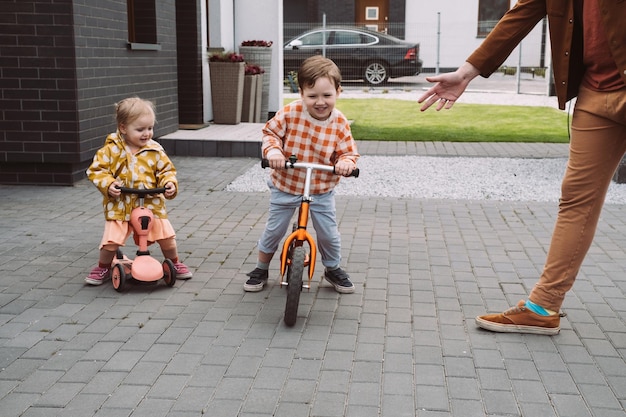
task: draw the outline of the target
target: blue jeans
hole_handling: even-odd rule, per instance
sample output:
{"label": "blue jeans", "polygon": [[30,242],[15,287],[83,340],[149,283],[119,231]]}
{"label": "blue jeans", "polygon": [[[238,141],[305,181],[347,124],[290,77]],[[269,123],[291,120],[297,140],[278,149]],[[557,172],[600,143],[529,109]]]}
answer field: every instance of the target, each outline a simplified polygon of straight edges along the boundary
{"label": "blue jeans", "polygon": [[[317,236],[317,245],[324,267],[333,269],[339,267],[341,259],[341,241],[336,218],[336,212],[334,190],[323,194],[311,195],[313,201],[310,204],[310,217]],[[268,185],[271,193],[270,200],[269,215],[265,229],[258,243],[258,249],[262,252],[272,255],[276,252],[281,241],[286,234],[296,209],[300,207],[302,196],[286,193],[279,190],[268,180]]]}

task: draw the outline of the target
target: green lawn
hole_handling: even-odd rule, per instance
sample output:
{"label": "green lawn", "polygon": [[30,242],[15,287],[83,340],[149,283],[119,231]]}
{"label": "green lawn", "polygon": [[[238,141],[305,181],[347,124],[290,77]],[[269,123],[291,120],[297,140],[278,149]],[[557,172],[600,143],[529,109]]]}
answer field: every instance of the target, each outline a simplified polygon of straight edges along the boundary
{"label": "green lawn", "polygon": [[435,111],[432,107],[424,113],[419,110],[421,105],[414,101],[372,98],[368,99],[339,99],[337,106],[352,122],[352,133],[357,140],[418,141],[492,142],[529,142],[568,143],[568,118],[566,113],[557,109],[545,107],[505,106],[468,104],[455,104],[451,110]]}

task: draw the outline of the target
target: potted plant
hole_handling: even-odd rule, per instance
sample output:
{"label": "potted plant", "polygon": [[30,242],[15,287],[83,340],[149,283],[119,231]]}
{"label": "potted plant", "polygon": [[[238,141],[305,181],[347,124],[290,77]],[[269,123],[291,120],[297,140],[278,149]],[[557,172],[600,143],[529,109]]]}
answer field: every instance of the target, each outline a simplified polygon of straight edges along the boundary
{"label": "potted plant", "polygon": [[265,71],[260,66],[253,64],[246,64],[244,72],[244,83],[243,92],[242,111],[241,122],[260,122],[262,87],[262,75]]}
{"label": "potted plant", "polygon": [[211,90],[213,109],[213,122],[219,124],[237,124],[241,122],[241,111],[242,105],[245,63],[242,55],[232,52],[221,52],[210,55],[209,59],[209,63]]}
{"label": "potted plant", "polygon": [[269,89],[271,76],[272,60],[272,41],[258,40],[246,40],[241,43],[239,50],[239,52],[245,56],[246,60],[249,64],[254,64],[264,69],[264,74],[262,77],[261,114],[262,121],[268,120],[268,109]]}

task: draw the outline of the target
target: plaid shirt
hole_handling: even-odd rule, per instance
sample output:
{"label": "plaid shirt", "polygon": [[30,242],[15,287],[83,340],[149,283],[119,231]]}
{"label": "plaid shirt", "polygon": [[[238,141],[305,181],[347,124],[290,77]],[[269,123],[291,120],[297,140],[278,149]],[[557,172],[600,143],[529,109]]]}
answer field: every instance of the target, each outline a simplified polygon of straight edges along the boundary
{"label": "plaid shirt", "polygon": [[[348,121],[342,113],[335,108],[327,120],[321,121],[314,118],[307,112],[301,100],[297,100],[287,105],[276,113],[274,117],[266,123],[263,129],[262,153],[265,158],[276,152],[280,152],[287,158],[294,154],[299,162],[315,163],[326,165],[334,165],[339,161],[350,161],[355,164],[359,156],[355,142],[352,136]],[[271,177],[274,185],[281,191],[295,195],[303,195],[306,170],[300,169],[278,169],[272,170]],[[311,194],[321,194],[331,191],[337,184],[342,176],[327,172],[312,170]]]}

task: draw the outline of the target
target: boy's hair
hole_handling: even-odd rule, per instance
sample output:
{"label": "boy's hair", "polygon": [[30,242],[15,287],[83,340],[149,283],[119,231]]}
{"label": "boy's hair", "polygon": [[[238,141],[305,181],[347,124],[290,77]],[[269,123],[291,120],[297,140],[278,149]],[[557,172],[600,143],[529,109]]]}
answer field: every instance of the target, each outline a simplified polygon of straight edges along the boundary
{"label": "boy's hair", "polygon": [[143,115],[150,114],[154,116],[156,112],[154,104],[150,101],[142,99],[138,97],[130,97],[120,101],[115,104],[115,117],[118,126],[123,125],[128,125]]}
{"label": "boy's hair", "polygon": [[341,73],[339,69],[333,61],[320,55],[315,55],[304,60],[300,66],[297,74],[298,84],[301,91],[305,88],[309,88],[313,87],[318,79],[328,77],[333,83],[338,91],[341,87]]}

